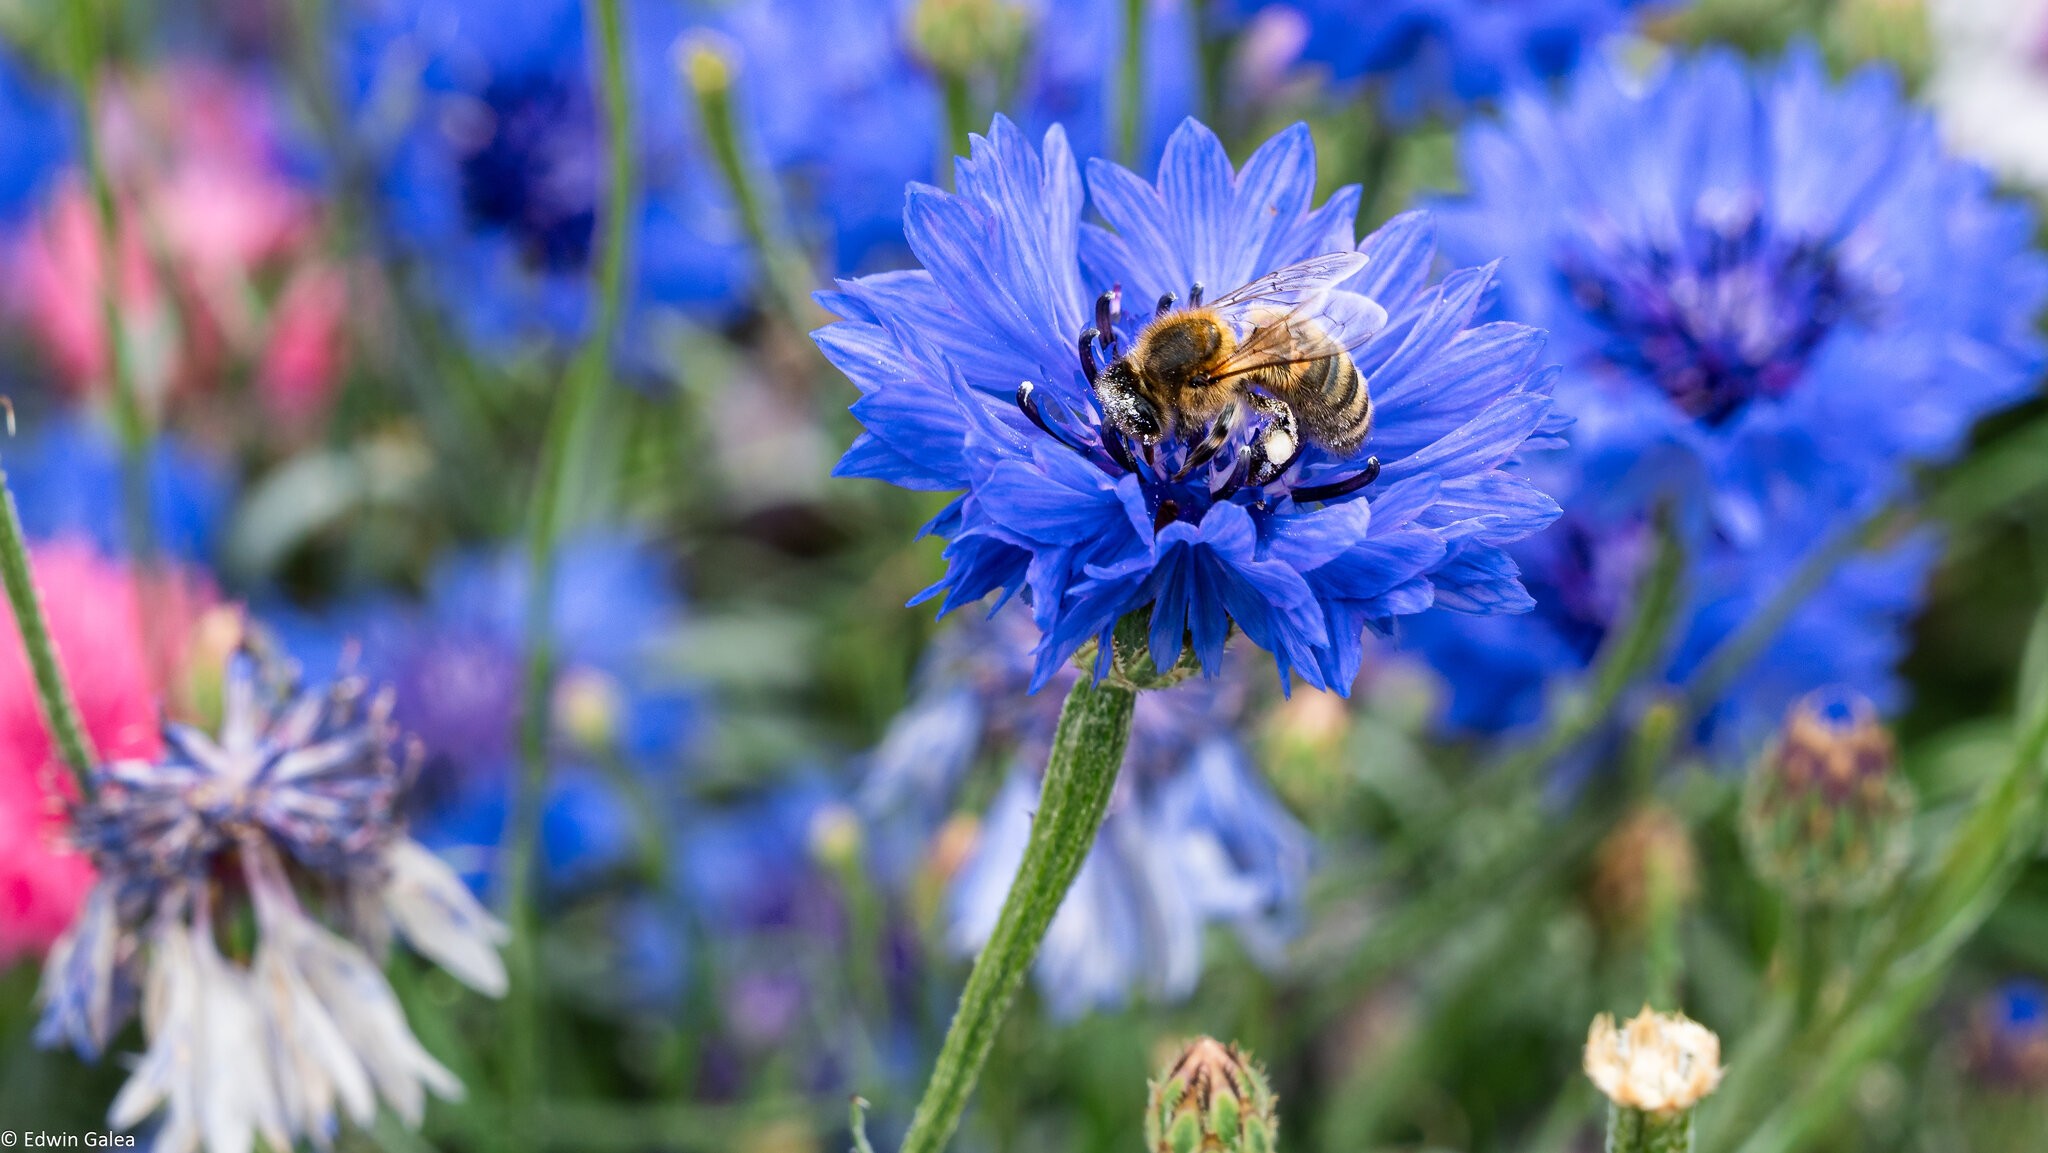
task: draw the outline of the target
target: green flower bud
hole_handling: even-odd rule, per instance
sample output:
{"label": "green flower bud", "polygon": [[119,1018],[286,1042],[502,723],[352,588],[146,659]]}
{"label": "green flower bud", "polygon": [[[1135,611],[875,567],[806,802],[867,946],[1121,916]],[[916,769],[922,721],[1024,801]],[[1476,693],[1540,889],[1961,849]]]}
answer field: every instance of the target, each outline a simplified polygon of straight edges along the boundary
{"label": "green flower bud", "polygon": [[1896,752],[1892,736],[1869,700],[1846,690],[1828,689],[1810,694],[1792,706],[1779,738],[1754,767],[1745,791],[1742,826],[1750,861],[1758,875],[1800,904],[1862,905],[1882,894],[1903,870],[1910,845],[1911,791],[1896,770]]}
{"label": "green flower bud", "polygon": [[962,77],[1006,70],[1021,57],[1031,31],[1031,14],[1023,5],[1005,0],[922,0],[913,9],[910,34],[912,46],[939,74]]}
{"label": "green flower bud", "polygon": [[1277,1146],[1278,1121],[1276,1100],[1261,1069],[1234,1047],[1204,1036],[1193,1041],[1151,1086],[1145,1125],[1147,1153],[1274,1153]]}

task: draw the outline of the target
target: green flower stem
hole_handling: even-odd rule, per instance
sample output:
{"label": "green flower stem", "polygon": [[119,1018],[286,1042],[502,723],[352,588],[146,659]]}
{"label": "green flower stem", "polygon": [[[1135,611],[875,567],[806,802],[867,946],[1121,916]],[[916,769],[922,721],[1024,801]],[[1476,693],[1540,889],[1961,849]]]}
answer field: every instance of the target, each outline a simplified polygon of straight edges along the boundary
{"label": "green flower stem", "polygon": [[1146,0],[1125,0],[1122,11],[1123,31],[1123,53],[1119,68],[1116,142],[1120,160],[1127,167],[1136,168],[1143,122],[1144,100],[1143,79],[1145,74],[1144,59],[1146,36]]}
{"label": "green flower stem", "polygon": [[1610,1103],[1605,1147],[1606,1153],[1692,1153],[1694,1146],[1694,1111],[1689,1109],[1667,1114],[1643,1111]]}
{"label": "green flower stem", "polygon": [[[630,238],[637,198],[632,112],[624,59],[621,0],[589,0],[587,10],[603,83],[606,143],[611,165],[601,247],[594,268],[596,312],[587,340],[568,372],[544,436],[532,500],[528,558],[529,582],[525,625],[527,650],[520,732],[521,771],[512,807],[502,888],[504,905],[512,931],[505,1099],[522,1108],[540,1105],[544,1091],[538,924],[533,897],[540,812],[547,784],[550,708],[555,669],[553,614],[557,547],[566,498],[565,478],[608,379],[613,347],[621,325]],[[516,1123],[504,1128],[505,1140],[514,1148],[530,1146],[532,1134]]]}
{"label": "green flower stem", "polygon": [[90,772],[96,758],[55,651],[39,599],[15,502],[4,475],[0,472],[0,576],[31,667],[41,710],[62,758],[73,773],[82,794],[90,794]]}
{"label": "green flower stem", "polygon": [[1815,1020],[1819,1011],[1821,996],[1835,963],[1835,940],[1836,920],[1832,908],[1819,904],[1795,905],[1790,912],[1793,953],[1795,1022],[1802,1027]]}
{"label": "green flower stem", "polygon": [[938,1059],[900,1153],[939,1153],[950,1140],[1011,1004],[1025,978],[1055,914],[1091,848],[1106,812],[1128,741],[1136,692],[1107,683],[1092,685],[1084,678],[1071,690],[1062,709],[1038,807],[1024,856],[992,935],[974,965]]}
{"label": "green flower stem", "polygon": [[940,75],[947,136],[939,149],[936,172],[939,182],[948,188],[953,188],[953,162],[955,157],[968,155],[971,145],[970,136],[982,127],[977,121],[970,79],[961,72],[947,70]]}
{"label": "green flower stem", "polygon": [[[131,354],[122,320],[119,293],[125,236],[116,195],[100,144],[99,125],[102,107],[101,61],[107,51],[103,31],[117,21],[118,0],[73,0],[67,6],[72,78],[79,94],[79,140],[92,194],[100,259],[99,305],[104,355],[109,372],[116,425],[122,451],[123,510],[130,551],[138,568],[148,568],[154,551],[148,467],[151,431],[135,382]],[[150,667],[159,673],[156,645],[149,644]]]}
{"label": "green flower stem", "polygon": [[679,66],[699,112],[700,120],[718,168],[735,203],[745,233],[758,258],[771,303],[797,331],[809,330],[818,313],[809,296],[814,277],[805,259],[788,240],[781,219],[781,202],[774,176],[751,162],[733,102],[733,63],[709,39],[681,44]]}

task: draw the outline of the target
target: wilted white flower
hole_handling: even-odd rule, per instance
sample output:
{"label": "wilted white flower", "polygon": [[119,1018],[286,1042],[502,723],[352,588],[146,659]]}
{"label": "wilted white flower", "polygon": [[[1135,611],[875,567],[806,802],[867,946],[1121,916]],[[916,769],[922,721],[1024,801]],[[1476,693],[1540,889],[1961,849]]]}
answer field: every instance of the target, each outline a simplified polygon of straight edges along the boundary
{"label": "wilted white flower", "polygon": [[1680,1014],[1662,1014],[1645,1007],[1639,1015],[1618,1027],[1612,1014],[1600,1014],[1591,1026],[1584,1054],[1584,1068],[1589,1078],[1616,1106],[1664,1115],[1690,1109],[1718,1087],[1722,1074],[1719,1038],[1714,1032]]}
{"label": "wilted white flower", "polygon": [[[53,949],[45,969],[38,1040],[95,1059],[138,1006],[148,1047],[108,1112],[111,1125],[125,1129],[159,1116],[154,1148],[168,1152],[246,1153],[261,1142],[282,1151],[302,1139],[329,1149],[344,1117],[362,1126],[373,1122],[380,1100],[411,1126],[422,1122],[427,1094],[457,1099],[463,1086],[417,1041],[376,958],[395,935],[478,991],[500,995],[507,979],[498,951],[507,935],[446,865],[404,834],[394,805],[416,758],[399,759],[388,694],[370,698],[357,683],[297,694],[279,692],[247,650],[232,659],[223,687],[223,718],[217,738],[179,726],[167,726],[163,760],[115,762],[95,770],[93,795],[73,813],[76,840],[93,856],[100,878],[75,924]],[[224,955],[214,930],[221,902],[246,900],[253,911],[257,940],[247,958]],[[220,878],[237,874],[245,885],[222,887]]]}

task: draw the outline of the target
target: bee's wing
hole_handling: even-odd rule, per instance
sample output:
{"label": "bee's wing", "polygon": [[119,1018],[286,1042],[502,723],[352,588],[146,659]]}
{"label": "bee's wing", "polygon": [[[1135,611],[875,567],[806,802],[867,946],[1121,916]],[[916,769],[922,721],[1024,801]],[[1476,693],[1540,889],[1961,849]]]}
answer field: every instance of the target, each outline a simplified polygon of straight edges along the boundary
{"label": "bee's wing", "polygon": [[1366,266],[1369,258],[1358,252],[1338,252],[1306,259],[1254,280],[1209,302],[1209,307],[1225,312],[1252,305],[1269,305],[1292,308],[1354,276]]}
{"label": "bee's wing", "polygon": [[1241,335],[1237,346],[1212,375],[1219,380],[1268,368],[1305,363],[1355,351],[1385,326],[1388,317],[1382,305],[1361,294],[1325,287],[1288,306],[1263,302],[1238,302],[1226,316],[1239,326]]}

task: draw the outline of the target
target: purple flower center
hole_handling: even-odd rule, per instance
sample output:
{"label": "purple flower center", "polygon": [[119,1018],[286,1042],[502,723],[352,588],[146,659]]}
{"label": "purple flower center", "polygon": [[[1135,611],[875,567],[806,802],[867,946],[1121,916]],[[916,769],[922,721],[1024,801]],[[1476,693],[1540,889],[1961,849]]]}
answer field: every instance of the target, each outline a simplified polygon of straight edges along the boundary
{"label": "purple flower center", "polygon": [[[1119,413],[1113,421],[1092,396],[1080,413],[1046,397],[1028,381],[1017,390],[1017,405],[1041,430],[1112,476],[1137,476],[1157,530],[1180,520],[1198,524],[1209,507],[1228,501],[1264,510],[1285,499],[1297,504],[1339,500],[1369,485],[1380,473],[1377,457],[1364,462],[1313,460],[1318,454],[1302,450],[1298,432],[1289,437],[1295,448],[1285,461],[1273,459],[1265,446],[1276,414],[1258,401],[1230,407],[1210,424],[1192,428],[1176,426],[1171,435],[1134,435],[1131,429],[1156,430],[1166,427],[1166,414],[1141,411]],[[1144,322],[1123,315],[1120,289],[1112,288],[1097,298],[1095,324],[1077,336],[1077,357],[1090,386],[1129,350]],[[1151,318],[1167,315],[1180,300],[1171,293],[1159,301]],[[1204,286],[1195,283],[1186,296],[1188,307],[1200,306]]]}
{"label": "purple flower center", "polygon": [[596,120],[589,90],[585,85],[554,75],[524,75],[493,79],[481,96],[475,124],[466,130],[460,171],[462,203],[473,224],[510,233],[529,267],[549,273],[571,273],[585,268],[590,257],[595,224],[599,153]]}
{"label": "purple flower center", "polygon": [[1693,220],[1676,244],[1603,243],[1599,238],[1563,250],[1556,262],[1557,273],[1576,304],[1604,335],[1597,356],[1624,370],[1654,380],[1675,404],[1696,420],[1715,427],[1738,415],[1753,399],[1781,397],[1797,383],[1810,357],[1836,327],[1856,312],[1858,293],[1843,272],[1830,245],[1774,237],[1754,204]]}

